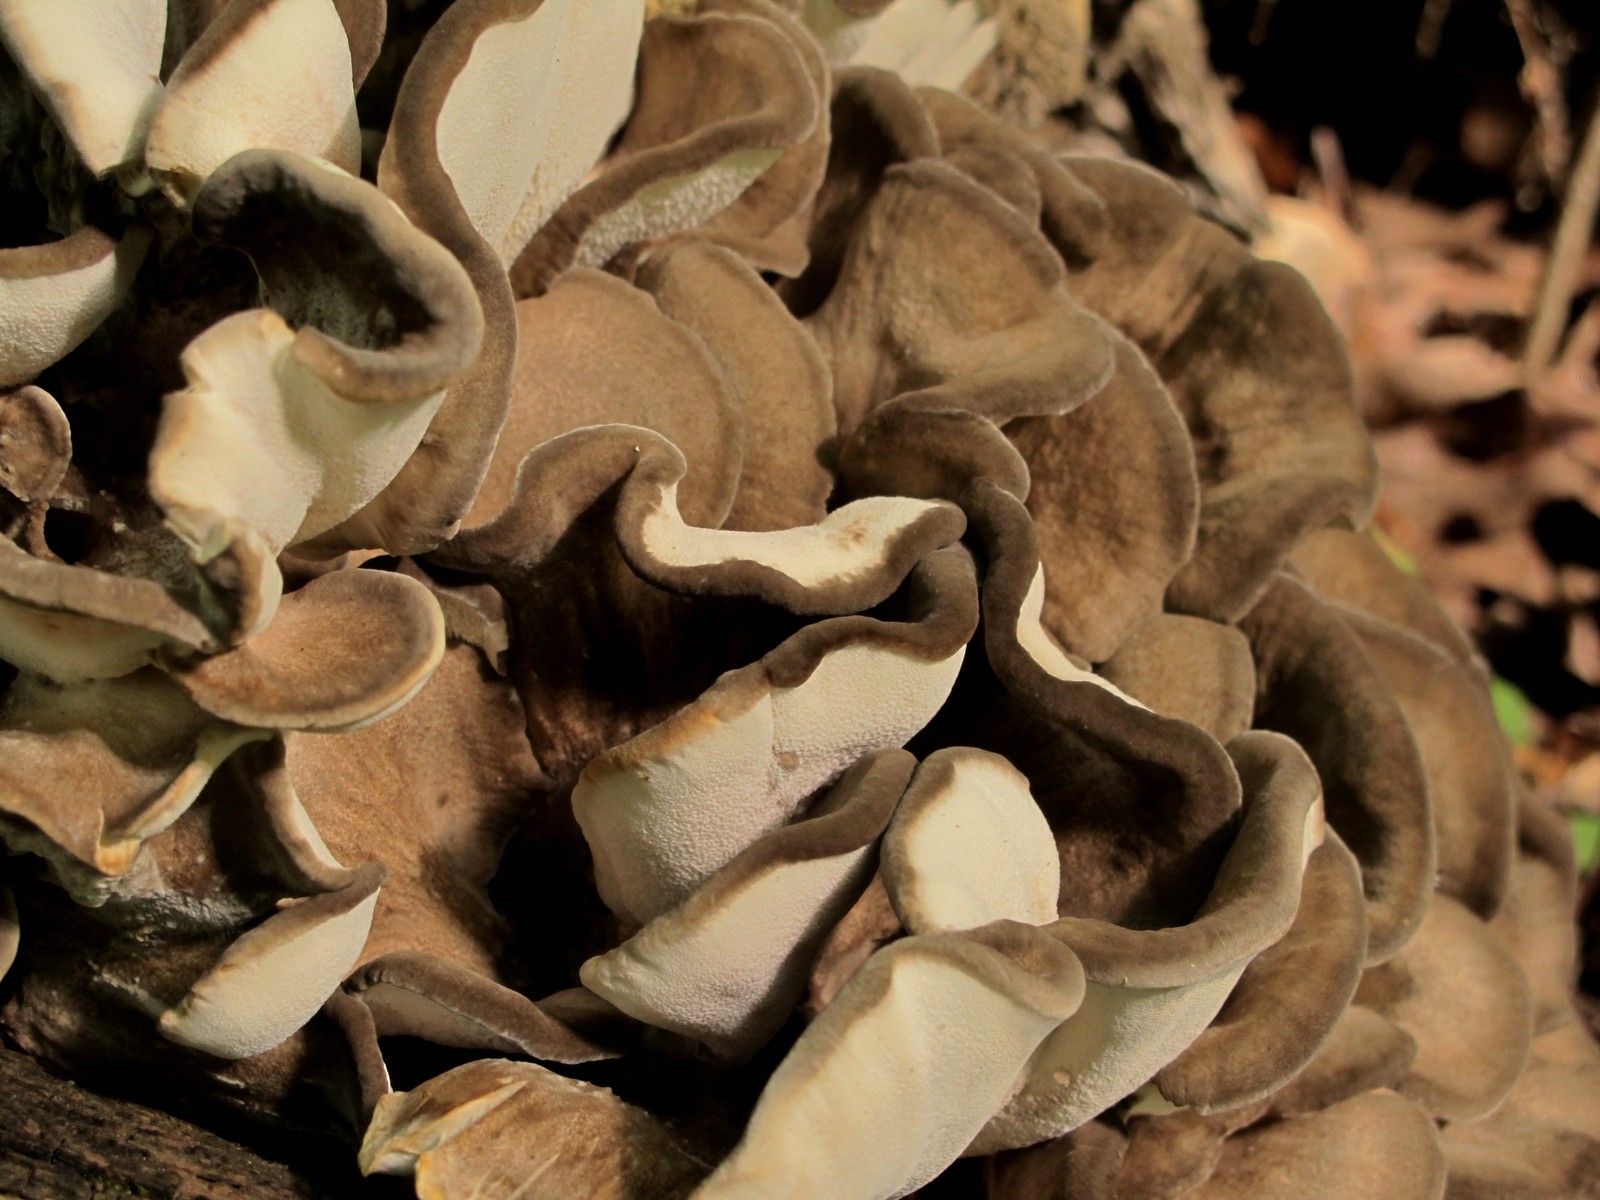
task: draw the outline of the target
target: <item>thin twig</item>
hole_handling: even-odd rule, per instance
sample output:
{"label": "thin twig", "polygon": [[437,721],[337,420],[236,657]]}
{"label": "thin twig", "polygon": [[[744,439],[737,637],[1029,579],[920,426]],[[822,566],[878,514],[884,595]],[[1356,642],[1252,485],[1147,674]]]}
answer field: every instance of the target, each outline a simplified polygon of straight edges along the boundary
{"label": "thin twig", "polygon": [[1427,0],[1419,20],[1415,37],[1415,51],[1418,58],[1427,61],[1436,57],[1442,40],[1444,26],[1454,6],[1454,0]]}
{"label": "thin twig", "polygon": [[1524,98],[1533,108],[1535,115],[1535,137],[1540,165],[1551,187],[1559,191],[1571,152],[1571,135],[1561,85],[1561,65],[1557,61],[1553,40],[1546,40],[1531,0],[1505,0],[1505,6],[1525,60],[1517,82]]}
{"label": "thin twig", "polygon": [[1265,43],[1277,5],[1277,0],[1257,0],[1251,28],[1248,35],[1249,45],[1259,47]]}
{"label": "thin twig", "polygon": [[1569,308],[1600,210],[1600,109],[1591,115],[1581,148],[1569,176],[1561,214],[1549,252],[1533,318],[1530,327],[1523,361],[1525,385],[1531,387],[1550,367],[1567,323]]}
{"label": "thin twig", "polygon": [[1341,216],[1347,223],[1356,224],[1353,189],[1339,137],[1331,126],[1316,126],[1310,133],[1310,148],[1328,207]]}

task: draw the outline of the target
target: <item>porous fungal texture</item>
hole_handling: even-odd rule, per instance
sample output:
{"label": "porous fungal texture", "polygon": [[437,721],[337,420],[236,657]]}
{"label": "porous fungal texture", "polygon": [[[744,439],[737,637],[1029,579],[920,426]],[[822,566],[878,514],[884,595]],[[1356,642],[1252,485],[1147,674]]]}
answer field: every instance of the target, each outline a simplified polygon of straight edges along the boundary
{"label": "porous fungal texture", "polygon": [[1175,186],[1135,163],[1053,156],[951,91],[992,49],[991,5],[925,0],[459,0],[440,13],[368,0],[99,1],[71,30],[35,5],[0,0],[6,188],[28,211],[0,259],[0,951],[6,1036],[61,1066],[229,1106],[258,1121],[344,1134],[364,1171],[414,1175],[419,1196],[879,1200],[911,1194],[951,1168],[988,1198],[1570,1196],[1600,1155],[1600,1058],[1572,1016],[1571,859],[1552,815],[1518,793],[1471,646],[1365,534],[1376,478],[1337,331],[1302,278],[1195,214]]}

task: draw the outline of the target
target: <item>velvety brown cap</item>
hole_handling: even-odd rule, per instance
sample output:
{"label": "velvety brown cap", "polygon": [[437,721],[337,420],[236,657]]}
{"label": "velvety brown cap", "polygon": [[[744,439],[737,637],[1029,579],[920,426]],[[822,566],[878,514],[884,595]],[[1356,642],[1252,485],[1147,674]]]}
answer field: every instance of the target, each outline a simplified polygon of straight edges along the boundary
{"label": "velvety brown cap", "polygon": [[808,239],[809,264],[797,279],[780,281],[776,289],[792,310],[802,317],[809,316],[823,303],[835,285],[852,230],[880,186],[885,171],[896,164],[939,155],[939,138],[917,97],[895,74],[872,68],[845,68],[835,73],[829,119],[831,135],[825,175],[811,205]]}
{"label": "velvety brown cap", "polygon": [[1188,432],[1163,384],[1140,353],[1120,335],[1112,334],[1115,368],[1105,387],[1088,402],[1059,416],[1025,417],[1007,424],[1006,433],[1027,462],[1032,483],[1026,502],[1039,537],[1041,557],[1052,581],[1043,612],[1044,624],[1066,649],[1096,663],[1109,658],[1138,625],[1160,613],[1168,586],[1194,552],[1201,497]]}
{"label": "velvety brown cap", "polygon": [[1397,957],[1366,972],[1355,1001],[1384,1015],[1417,1040],[1417,1055],[1398,1089],[1442,1121],[1470,1120],[1486,1115],[1504,1100],[1527,1065],[1533,1030],[1532,1002],[1526,978],[1512,957],[1479,918],[1450,897],[1437,894],[1416,934]]}
{"label": "velvety brown cap", "polygon": [[1360,861],[1368,904],[1368,957],[1376,963],[1395,954],[1421,922],[1429,902],[1435,869],[1435,847],[1423,763],[1401,707],[1354,632],[1337,611],[1296,580],[1280,574],[1240,626],[1251,641],[1257,667],[1256,725],[1290,734],[1306,749],[1322,778],[1328,820]]}
{"label": "velvety brown cap", "polygon": [[1355,993],[1365,955],[1365,917],[1358,865],[1334,833],[1308,859],[1295,921],[1284,937],[1252,959],[1212,1025],[1155,1076],[1154,1084],[1169,1102],[1207,1112],[1231,1109],[1266,1098],[1302,1071],[1328,1038]]}
{"label": "velvety brown cap", "polygon": [[1005,202],[950,166],[932,160],[892,166],[853,230],[837,282],[825,303],[806,321],[832,368],[841,433],[851,432],[876,405],[913,390],[926,407],[966,408],[1002,423],[1016,417],[1068,412],[1102,389],[1112,369],[1112,350],[1097,321],[1075,305],[1061,288],[1063,266],[1048,242]]}
{"label": "velvety brown cap", "polygon": [[1290,1118],[1238,1134],[1224,1142],[1218,1167],[1204,1185],[1187,1194],[1195,1200],[1230,1200],[1263,1197],[1287,1200],[1313,1195],[1338,1200],[1382,1196],[1405,1200],[1436,1200],[1444,1194],[1445,1166],[1434,1127],[1420,1108],[1402,1097],[1376,1091],[1349,1099],[1313,1115]]}

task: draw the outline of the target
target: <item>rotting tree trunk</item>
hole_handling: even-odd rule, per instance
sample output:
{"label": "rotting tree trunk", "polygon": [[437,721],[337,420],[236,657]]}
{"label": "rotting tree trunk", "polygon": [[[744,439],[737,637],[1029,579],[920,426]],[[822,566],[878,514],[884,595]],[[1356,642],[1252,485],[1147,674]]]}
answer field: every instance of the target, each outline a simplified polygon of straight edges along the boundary
{"label": "rotting tree trunk", "polygon": [[145,1197],[160,1200],[324,1200],[334,1194],[285,1165],[265,1159],[246,1148],[158,1110],[100,1095],[54,1076],[28,1056],[0,1047],[0,1200],[99,1200],[110,1197]]}

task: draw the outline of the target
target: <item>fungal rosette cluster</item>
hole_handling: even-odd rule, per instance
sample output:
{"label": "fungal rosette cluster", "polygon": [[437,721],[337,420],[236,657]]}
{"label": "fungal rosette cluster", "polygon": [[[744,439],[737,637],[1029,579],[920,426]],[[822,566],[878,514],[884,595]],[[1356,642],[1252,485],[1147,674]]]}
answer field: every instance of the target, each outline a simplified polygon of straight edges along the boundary
{"label": "fungal rosette cluster", "polygon": [[348,1137],[364,1171],[413,1174],[422,1197],[892,1198],[934,1186],[992,1199],[1566,1195],[1600,1155],[1589,1095],[1600,1059],[1572,1012],[1571,862],[1559,821],[1518,793],[1471,646],[1363,532],[1377,480],[1337,332],[1303,279],[1194,213],[1175,186],[1134,163],[1055,156],[950,91],[994,46],[983,5],[855,0],[458,0],[449,6],[354,0],[89,0],[82,28],[23,0],[0,0],[7,187],[35,218],[0,255],[0,660],[0,950],[6,1035],[84,1078],[139,1076],[148,1095]]}

